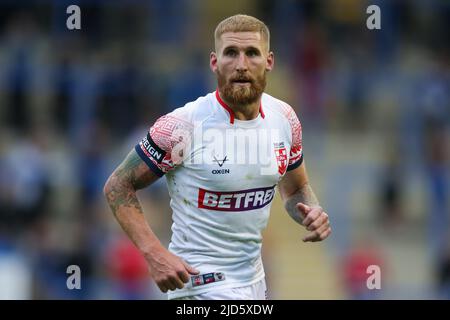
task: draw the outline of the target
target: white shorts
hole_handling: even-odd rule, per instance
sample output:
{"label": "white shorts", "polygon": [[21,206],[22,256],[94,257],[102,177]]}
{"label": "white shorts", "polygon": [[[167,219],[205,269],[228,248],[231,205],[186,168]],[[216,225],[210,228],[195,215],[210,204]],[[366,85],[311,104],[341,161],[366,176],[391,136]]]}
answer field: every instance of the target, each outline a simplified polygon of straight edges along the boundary
{"label": "white shorts", "polygon": [[173,300],[267,300],[267,289],[265,279],[263,279],[251,285],[243,287],[230,288],[222,289],[218,288],[218,289],[196,295],[178,298]]}

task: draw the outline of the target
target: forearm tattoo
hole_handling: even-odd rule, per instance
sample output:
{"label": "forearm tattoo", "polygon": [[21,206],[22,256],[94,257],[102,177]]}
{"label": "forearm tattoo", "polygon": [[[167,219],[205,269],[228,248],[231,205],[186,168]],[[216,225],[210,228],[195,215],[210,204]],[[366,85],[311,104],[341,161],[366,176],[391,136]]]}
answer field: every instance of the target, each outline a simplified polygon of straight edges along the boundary
{"label": "forearm tattoo", "polygon": [[302,224],[303,218],[300,213],[296,206],[300,202],[305,204],[309,206],[318,206],[319,204],[318,200],[313,191],[310,185],[307,183],[298,190],[298,191],[287,199],[285,203],[285,208],[288,213],[297,223]]}

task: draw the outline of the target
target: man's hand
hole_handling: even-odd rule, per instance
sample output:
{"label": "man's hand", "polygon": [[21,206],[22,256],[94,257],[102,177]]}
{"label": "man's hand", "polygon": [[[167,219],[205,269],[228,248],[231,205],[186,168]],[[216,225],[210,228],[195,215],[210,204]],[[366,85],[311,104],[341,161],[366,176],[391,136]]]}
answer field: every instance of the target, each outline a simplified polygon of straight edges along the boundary
{"label": "man's hand", "polygon": [[304,242],[312,242],[321,241],[327,238],[331,233],[331,229],[328,214],[319,206],[314,206],[310,207],[302,203],[297,203],[297,207],[301,214],[303,218],[303,222],[302,223],[309,232],[303,239]]}
{"label": "man's hand", "polygon": [[190,275],[195,275],[199,273],[199,271],[190,266],[183,260],[162,247],[157,250],[152,251],[150,254],[144,255],[149,265],[149,271],[152,277],[157,284],[161,291],[165,293],[169,290],[175,290],[176,288],[180,289],[184,287],[184,283],[188,283],[190,279]]}

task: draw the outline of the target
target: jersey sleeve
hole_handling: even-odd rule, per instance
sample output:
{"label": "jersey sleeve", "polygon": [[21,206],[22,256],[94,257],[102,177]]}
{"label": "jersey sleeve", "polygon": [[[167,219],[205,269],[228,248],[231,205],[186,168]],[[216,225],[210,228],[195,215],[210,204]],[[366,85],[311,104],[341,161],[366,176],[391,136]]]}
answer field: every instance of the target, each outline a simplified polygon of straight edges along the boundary
{"label": "jersey sleeve", "polygon": [[285,107],[285,114],[289,122],[291,128],[292,136],[292,140],[287,171],[293,170],[301,165],[303,161],[302,136],[302,127],[300,122],[293,108],[286,104]]}
{"label": "jersey sleeve", "polygon": [[186,153],[186,149],[190,142],[190,137],[193,126],[189,122],[182,118],[181,114],[170,113],[159,118],[149,130],[144,138],[135,146],[135,150],[140,157],[156,175],[161,176],[175,168],[182,163],[183,157]]}

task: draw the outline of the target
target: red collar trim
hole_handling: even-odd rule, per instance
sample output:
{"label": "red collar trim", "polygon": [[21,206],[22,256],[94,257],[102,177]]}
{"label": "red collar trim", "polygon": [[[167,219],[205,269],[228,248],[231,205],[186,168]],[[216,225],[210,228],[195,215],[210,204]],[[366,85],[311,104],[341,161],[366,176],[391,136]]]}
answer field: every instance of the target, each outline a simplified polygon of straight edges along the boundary
{"label": "red collar trim", "polygon": [[[233,124],[234,124],[234,120],[235,118],[233,110],[222,100],[219,94],[218,90],[216,90],[215,94],[216,98],[222,107],[229,113],[230,119],[230,123]],[[263,119],[265,118],[265,114],[264,114],[262,106],[262,102],[261,101],[259,111]]]}
{"label": "red collar trim", "polygon": [[229,114],[230,118],[230,123],[233,124],[234,122],[234,113],[232,109],[222,100],[219,94],[218,90],[217,89],[215,93],[216,97],[216,98],[223,108],[227,110]]}

